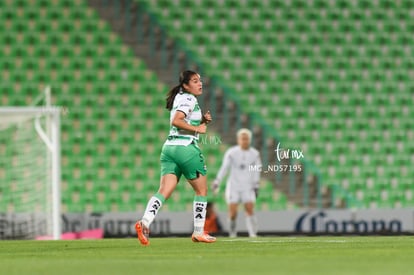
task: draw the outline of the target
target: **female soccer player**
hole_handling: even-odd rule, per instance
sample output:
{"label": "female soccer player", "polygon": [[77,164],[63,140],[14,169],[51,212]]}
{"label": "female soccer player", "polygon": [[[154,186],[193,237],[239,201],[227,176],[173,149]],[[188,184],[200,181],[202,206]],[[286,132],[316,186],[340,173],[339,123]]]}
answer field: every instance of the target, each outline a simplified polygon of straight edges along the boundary
{"label": "female soccer player", "polygon": [[193,188],[195,192],[194,204],[193,205],[194,230],[192,237],[192,242],[204,242],[208,243],[215,242],[217,239],[204,232],[204,227],[206,215],[207,199],[206,200],[207,192],[206,169],[205,161],[200,149],[197,144],[199,134],[206,133],[207,125],[212,119],[209,112],[203,115],[197,101],[196,97],[202,94],[202,83],[199,74],[193,71],[187,70],[181,73],[179,79],[179,84],[172,89],[167,95],[166,103],[166,107],[170,112],[170,131],[167,139],[163,146],[160,159],[161,163],[161,177],[159,191],[149,199],[143,218],[134,225],[141,245],[149,245],[149,230],[150,226],[164,202],[168,199],[176,187],[182,174],[185,177]]}
{"label": "female soccer player", "polygon": [[[229,209],[229,237],[237,237],[236,224],[238,203],[243,203],[245,208],[246,216],[246,224],[248,231],[249,237],[257,237],[257,222],[254,213],[254,204],[259,186],[261,163],[259,152],[254,148],[250,146],[252,134],[250,130],[244,128],[237,131],[237,141],[238,145],[230,148],[226,151],[221,168],[220,168],[216,178],[213,182],[213,191],[217,193],[219,185],[230,169],[230,175],[227,181],[226,190],[226,199]],[[250,167],[260,168],[253,171]]]}

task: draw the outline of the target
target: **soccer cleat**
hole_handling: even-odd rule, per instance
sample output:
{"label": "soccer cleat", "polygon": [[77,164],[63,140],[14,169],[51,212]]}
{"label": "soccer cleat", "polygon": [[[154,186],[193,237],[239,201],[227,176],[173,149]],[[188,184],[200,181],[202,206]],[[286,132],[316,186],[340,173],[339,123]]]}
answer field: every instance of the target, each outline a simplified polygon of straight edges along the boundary
{"label": "soccer cleat", "polygon": [[147,246],[150,244],[149,239],[149,228],[145,227],[140,220],[135,224],[135,228],[138,238],[138,239],[142,245]]}
{"label": "soccer cleat", "polygon": [[206,232],[201,233],[203,234],[197,234],[193,233],[192,237],[192,241],[195,242],[196,242],[212,243],[216,241],[216,238],[212,236],[211,236]]}

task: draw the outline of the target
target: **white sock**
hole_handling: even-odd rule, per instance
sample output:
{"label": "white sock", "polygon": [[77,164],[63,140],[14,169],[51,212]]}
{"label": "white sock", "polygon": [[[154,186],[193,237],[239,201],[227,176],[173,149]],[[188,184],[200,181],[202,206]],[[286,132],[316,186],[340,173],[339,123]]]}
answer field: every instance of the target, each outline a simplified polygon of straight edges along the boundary
{"label": "white sock", "polygon": [[257,220],[255,216],[253,215],[251,216],[246,216],[246,226],[248,231],[249,237],[256,237],[257,235]]}
{"label": "white sock", "polygon": [[157,193],[153,196],[152,196],[148,202],[146,209],[142,218],[142,222],[148,229],[156,216],[159,210],[162,206],[165,200],[164,196],[158,193]]}
{"label": "white sock", "polygon": [[237,236],[236,225],[236,219],[233,220],[229,218],[228,220],[229,228],[229,237],[235,237]]}
{"label": "white sock", "polygon": [[207,201],[206,197],[202,196],[195,196],[193,205],[194,225],[194,233],[197,234],[203,234],[204,232],[204,228],[206,216]]}

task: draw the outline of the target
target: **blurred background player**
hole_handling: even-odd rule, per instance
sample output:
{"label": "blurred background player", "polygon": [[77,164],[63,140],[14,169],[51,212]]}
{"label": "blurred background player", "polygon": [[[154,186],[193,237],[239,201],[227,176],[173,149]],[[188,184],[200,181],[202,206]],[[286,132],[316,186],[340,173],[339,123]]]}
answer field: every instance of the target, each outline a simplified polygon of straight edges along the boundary
{"label": "blurred background player", "polygon": [[194,227],[194,231],[192,237],[192,242],[214,242],[216,239],[204,232],[207,203],[207,192],[206,167],[203,154],[197,144],[198,135],[206,133],[207,128],[206,124],[212,120],[211,116],[208,112],[203,116],[196,97],[202,94],[202,83],[199,74],[193,71],[188,70],[181,73],[179,79],[179,84],[168,93],[166,107],[170,112],[170,131],[167,140],[163,146],[160,159],[161,161],[161,175],[160,186],[158,192],[150,198],[143,216],[141,220],[136,223],[135,227],[139,240],[142,245],[149,245],[149,230],[150,226],[166,199],[168,199],[176,187],[183,174],[195,191],[195,195],[193,207]]}
{"label": "blurred background player", "polygon": [[[226,199],[229,210],[229,237],[237,237],[236,223],[238,204],[243,202],[246,215],[246,224],[249,237],[257,237],[257,221],[254,215],[254,206],[259,186],[260,176],[261,165],[260,153],[254,148],[250,146],[251,142],[252,134],[250,130],[243,128],[237,132],[237,145],[232,147],[227,150],[224,156],[223,161],[216,178],[213,182],[213,190],[216,195],[218,191],[220,183],[229,171],[229,175],[226,186]],[[249,169],[250,166],[254,166],[259,169]]]}

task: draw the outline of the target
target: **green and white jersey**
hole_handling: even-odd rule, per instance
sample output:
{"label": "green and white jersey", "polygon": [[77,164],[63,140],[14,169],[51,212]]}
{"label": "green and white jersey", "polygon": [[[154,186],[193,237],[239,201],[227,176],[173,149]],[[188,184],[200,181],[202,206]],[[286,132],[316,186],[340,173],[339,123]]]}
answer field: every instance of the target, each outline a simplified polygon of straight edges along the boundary
{"label": "green and white jersey", "polygon": [[181,92],[176,95],[174,100],[173,107],[170,113],[170,128],[169,137],[165,144],[168,145],[182,145],[186,146],[190,144],[194,140],[198,140],[198,134],[177,128],[177,127],[171,125],[173,119],[177,111],[183,112],[185,115],[185,120],[188,124],[196,126],[200,125],[202,118],[202,113],[198,103],[197,98],[193,95],[189,93],[185,92]]}

